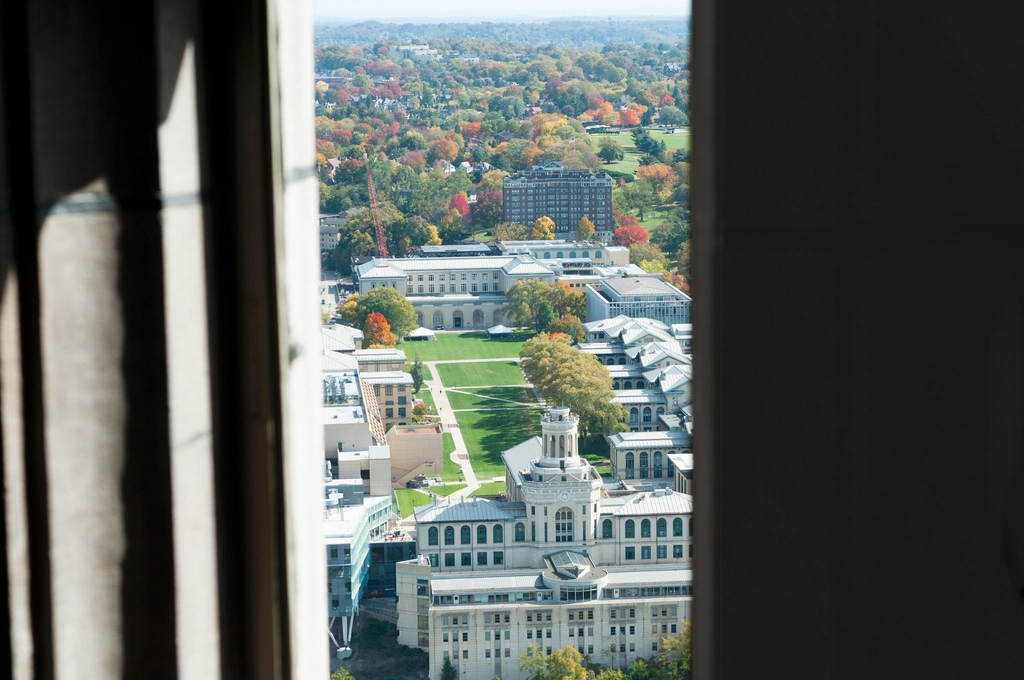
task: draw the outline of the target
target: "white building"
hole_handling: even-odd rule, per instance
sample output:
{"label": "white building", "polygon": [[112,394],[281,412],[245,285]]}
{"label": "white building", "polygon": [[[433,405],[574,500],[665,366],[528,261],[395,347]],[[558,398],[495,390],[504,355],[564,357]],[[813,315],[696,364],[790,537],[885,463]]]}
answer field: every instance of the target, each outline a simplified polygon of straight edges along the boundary
{"label": "white building", "polygon": [[691,298],[681,291],[653,277],[635,278],[607,279],[600,290],[593,286],[586,286],[587,306],[587,321],[595,321],[623,315],[635,318],[643,317],[660,321],[666,324],[691,324],[690,312]]}
{"label": "white building", "polygon": [[371,259],[353,267],[353,280],[359,293],[364,295],[375,288],[388,287],[402,292],[413,305],[420,326],[437,329],[485,328],[504,323],[502,309],[506,303],[505,291],[520,280],[537,278],[549,282],[562,281],[582,294],[585,286],[600,290],[606,281],[639,274],[647,281],[656,281],[634,265],[628,264],[628,250],[619,246],[557,240],[503,242],[501,255],[476,254],[488,250],[485,246],[441,246],[436,249],[454,253],[449,257],[437,257],[430,246],[422,246],[423,257]]}
{"label": "white building", "polygon": [[438,677],[445,657],[458,667],[460,677],[520,679],[519,656],[537,644],[544,654],[570,644],[601,665],[619,666],[657,654],[663,638],[673,636],[691,615],[692,497],[667,488],[647,492],[607,491],[597,471],[577,453],[577,418],[565,408],[551,408],[542,420],[542,434],[504,452],[508,501],[469,498],[461,502],[444,500],[415,509],[418,559],[397,565],[397,590],[399,597],[399,643],[429,651],[431,677]]}

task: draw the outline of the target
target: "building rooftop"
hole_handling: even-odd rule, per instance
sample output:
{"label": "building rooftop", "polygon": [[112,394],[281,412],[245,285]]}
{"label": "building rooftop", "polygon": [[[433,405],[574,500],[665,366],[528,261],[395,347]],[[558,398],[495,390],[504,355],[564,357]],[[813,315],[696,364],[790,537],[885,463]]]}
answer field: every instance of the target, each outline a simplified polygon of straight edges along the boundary
{"label": "building rooftop", "polygon": [[688,364],[676,364],[666,368],[653,370],[644,373],[644,377],[651,382],[657,381],[660,388],[664,391],[670,391],[692,380],[692,365]]}
{"label": "building rooftop", "polygon": [[356,271],[360,279],[367,278],[402,278],[410,271],[421,271],[447,269],[476,270],[489,269],[500,269],[516,258],[508,255],[493,256],[482,255],[477,257],[458,257],[448,258],[440,257],[372,259],[357,266]]}
{"label": "building rooftop", "polygon": [[667,404],[666,398],[662,391],[657,389],[634,389],[632,390],[622,390],[614,391],[615,396],[614,400],[623,405],[636,404]]}
{"label": "building rooftop", "polygon": [[351,354],[360,362],[400,361],[405,361],[407,357],[404,351],[392,348],[382,348],[378,349],[366,349],[356,350]]}
{"label": "building rooftop", "polygon": [[620,450],[631,449],[686,448],[691,445],[691,438],[687,433],[680,431],[654,431],[650,432],[625,432],[613,434],[606,437],[610,445]]}
{"label": "building rooftop", "polygon": [[532,461],[542,458],[543,449],[540,436],[535,436],[503,452],[502,457],[504,463],[512,478],[514,486],[521,487],[523,480],[522,473],[529,468]]}
{"label": "building rooftop", "polygon": [[647,492],[643,492],[601,500],[601,515],[609,514],[617,516],[647,515],[692,514],[693,510],[693,500],[692,496],[680,493],[668,488]]}
{"label": "building rooftop", "polygon": [[363,405],[354,405],[336,406],[327,406],[323,407],[322,412],[323,424],[327,425],[338,424],[346,424],[363,423],[367,422],[367,418]]}
{"label": "building rooftop", "polygon": [[484,591],[495,591],[500,592],[522,590],[549,590],[544,584],[537,569],[526,572],[501,572],[493,576],[439,575],[432,575],[430,580],[431,592],[435,594],[456,594],[465,592]]}
{"label": "building rooftop", "polygon": [[631,278],[615,278],[604,281],[604,287],[613,291],[622,296],[670,296],[674,298],[686,300],[690,299],[685,293],[657,279],[648,277],[640,278]]}
{"label": "building rooftop", "polygon": [[343,372],[347,373],[358,371],[358,361],[350,354],[334,350],[322,350],[321,361],[321,370],[326,373],[328,372],[332,373]]}
{"label": "building rooftop", "polygon": [[693,454],[681,453],[672,453],[667,456],[669,460],[678,470],[693,470]]}
{"label": "building rooftop", "polygon": [[444,498],[436,499],[434,504],[415,507],[414,512],[417,523],[450,522],[501,521],[513,519],[518,516],[525,516],[525,506],[521,503],[509,503],[474,497],[464,499],[452,498]]}
{"label": "building rooftop", "polygon": [[[340,518],[329,516],[323,522],[325,541],[328,545],[347,542],[355,535],[360,523],[366,514],[373,511],[379,506],[385,503],[390,504],[391,500],[390,496],[363,496],[362,503],[357,505],[343,505]],[[361,486],[363,480],[355,480]]]}
{"label": "building rooftop", "polygon": [[384,371],[380,372],[368,372],[361,375],[362,380],[371,385],[383,384],[386,385],[409,385],[413,384],[412,376],[408,373],[397,371]]}

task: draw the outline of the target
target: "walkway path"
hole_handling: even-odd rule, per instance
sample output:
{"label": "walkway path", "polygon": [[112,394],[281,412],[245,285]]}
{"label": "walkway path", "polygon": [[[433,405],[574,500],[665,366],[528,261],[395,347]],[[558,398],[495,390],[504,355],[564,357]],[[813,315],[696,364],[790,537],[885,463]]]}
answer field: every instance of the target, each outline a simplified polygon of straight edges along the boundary
{"label": "walkway path", "polygon": [[[517,385],[489,385],[473,387],[445,388],[436,365],[450,363],[480,363],[489,362],[506,363],[513,362],[519,364],[521,359],[513,357],[497,358],[463,359],[424,361],[424,365],[429,367],[432,379],[424,381],[434,400],[440,422],[444,430],[452,434],[455,450],[450,454],[451,460],[460,466],[466,487],[452,494],[447,498],[457,498],[468,497],[475,491],[480,488],[481,482],[500,481],[504,478],[496,478],[479,480],[474,472],[465,443],[453,410],[447,396],[449,389],[459,392],[469,389],[486,389],[496,387],[523,387],[532,390],[532,385],[525,383]],[[534,404],[522,404],[522,406],[534,407]],[[493,409],[467,409],[471,410],[495,410]],[[515,404],[520,402],[509,402]]]}

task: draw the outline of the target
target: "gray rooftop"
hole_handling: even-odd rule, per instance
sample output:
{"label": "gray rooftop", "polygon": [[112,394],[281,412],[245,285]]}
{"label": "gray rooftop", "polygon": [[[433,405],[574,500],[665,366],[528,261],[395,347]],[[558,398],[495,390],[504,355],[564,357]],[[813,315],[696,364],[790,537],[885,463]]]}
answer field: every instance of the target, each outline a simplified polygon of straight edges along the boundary
{"label": "gray rooftop", "polygon": [[620,450],[631,449],[686,448],[691,445],[691,438],[683,431],[653,431],[651,432],[625,432],[613,434],[606,437],[610,445]]}
{"label": "gray rooftop", "polygon": [[521,503],[509,503],[480,498],[470,497],[462,500],[445,498],[439,499],[434,504],[419,506],[413,509],[417,523],[498,521],[510,520],[516,517],[525,515],[525,506]]}

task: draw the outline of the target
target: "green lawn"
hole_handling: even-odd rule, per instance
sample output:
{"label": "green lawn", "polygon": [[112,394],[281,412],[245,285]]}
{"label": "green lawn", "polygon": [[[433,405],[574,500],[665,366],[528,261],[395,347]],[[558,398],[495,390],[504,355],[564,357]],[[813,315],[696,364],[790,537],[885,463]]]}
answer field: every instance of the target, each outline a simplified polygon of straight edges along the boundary
{"label": "green lawn", "polygon": [[414,358],[417,351],[421,354],[421,361],[493,358],[517,358],[523,342],[531,337],[534,333],[527,331],[516,332],[507,338],[491,339],[482,330],[473,332],[459,333],[438,332],[434,341],[419,341],[399,343],[396,348],[404,350],[409,358]]}
{"label": "green lawn", "polygon": [[473,363],[461,363],[441,364],[437,365],[439,375],[442,382],[446,387],[489,386],[500,385],[519,385],[525,383],[525,379],[516,363],[512,362],[477,362]]}
{"label": "green lawn", "polygon": [[[433,375],[431,370],[429,366],[423,364],[422,369],[422,374],[425,381],[433,379]],[[405,368],[405,372],[410,373],[412,366],[412,361],[406,363]],[[414,343],[407,343],[405,344],[411,347]],[[411,358],[414,358],[415,354],[411,354]],[[416,341],[421,343],[424,341]]]}
{"label": "green lawn", "polygon": [[443,471],[441,475],[442,482],[462,481],[462,473],[461,466],[450,459],[450,454],[455,451],[455,446],[453,437],[450,432],[443,432]]}
{"label": "green lawn", "polygon": [[531,390],[520,387],[495,387],[471,390],[473,394],[462,393],[449,390],[447,395],[453,409],[457,410],[464,409],[495,408],[514,408],[517,404],[508,402],[527,403],[536,403]]}
{"label": "green lawn", "polygon": [[607,442],[601,435],[592,435],[587,438],[586,443],[580,451],[580,455],[585,458],[594,465],[600,468],[599,463],[609,463],[609,447]]}
{"label": "green lawn", "polygon": [[467,484],[448,484],[446,485],[432,486],[428,489],[439,496],[448,496],[461,489],[466,488]]}
{"label": "green lawn", "polygon": [[427,504],[431,502],[431,496],[414,489],[396,489],[394,491],[399,507],[399,511],[402,517],[407,517],[412,514],[412,510],[416,506]]}
{"label": "green lawn", "polygon": [[[635,149],[630,132],[620,132],[615,134],[603,135],[594,135],[598,140],[602,137],[609,137],[616,140],[626,151],[626,155],[623,160],[603,165],[604,169],[622,172],[635,173],[639,167],[640,154]],[[690,149],[692,136],[678,131],[672,134],[657,130],[652,130],[651,135],[655,140],[664,140],[667,150],[677,150],[681,148]]]}
{"label": "green lawn", "polygon": [[435,402],[428,386],[424,385],[418,393],[414,393],[414,397],[421,399],[429,408],[429,413],[437,414]]}
{"label": "green lawn", "polygon": [[469,453],[471,463],[477,477],[486,478],[504,475],[505,468],[501,458],[501,453],[540,433],[540,411],[536,409],[512,409],[491,411],[462,411],[455,414]]}
{"label": "green lawn", "polygon": [[482,484],[479,488],[470,494],[470,496],[474,496],[497,495],[506,491],[506,484],[503,482],[487,482]]}

